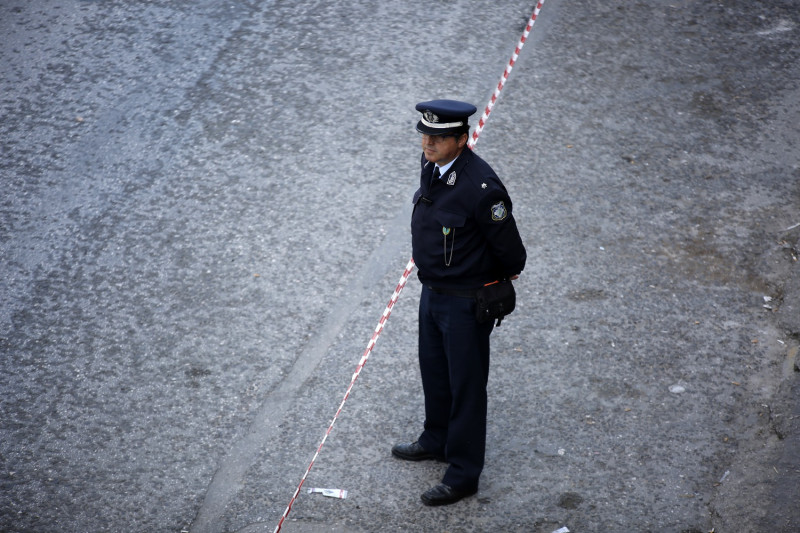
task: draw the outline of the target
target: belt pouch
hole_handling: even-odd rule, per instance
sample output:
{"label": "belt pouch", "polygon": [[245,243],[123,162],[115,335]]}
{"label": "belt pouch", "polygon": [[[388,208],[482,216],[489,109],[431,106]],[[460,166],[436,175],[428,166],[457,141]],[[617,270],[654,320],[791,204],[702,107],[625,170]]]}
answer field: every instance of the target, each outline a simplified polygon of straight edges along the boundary
{"label": "belt pouch", "polygon": [[476,319],[478,323],[484,323],[492,320],[496,320],[499,327],[503,317],[511,313],[515,308],[516,296],[513,284],[510,280],[502,280],[485,285],[478,290],[476,296]]}

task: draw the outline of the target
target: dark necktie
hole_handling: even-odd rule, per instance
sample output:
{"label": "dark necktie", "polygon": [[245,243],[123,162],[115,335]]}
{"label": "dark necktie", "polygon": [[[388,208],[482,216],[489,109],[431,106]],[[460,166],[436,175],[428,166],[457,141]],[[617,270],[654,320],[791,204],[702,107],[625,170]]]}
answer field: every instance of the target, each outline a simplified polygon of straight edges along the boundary
{"label": "dark necktie", "polygon": [[432,176],[432,180],[436,180],[439,179],[440,175],[439,167],[437,166],[435,166]]}

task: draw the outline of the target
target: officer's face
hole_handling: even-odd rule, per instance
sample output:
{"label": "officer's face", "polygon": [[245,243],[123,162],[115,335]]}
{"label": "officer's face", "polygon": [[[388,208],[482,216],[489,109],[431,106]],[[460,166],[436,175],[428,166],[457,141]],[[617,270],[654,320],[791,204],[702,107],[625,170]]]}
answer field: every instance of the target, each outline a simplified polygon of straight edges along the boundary
{"label": "officer's face", "polygon": [[431,162],[441,165],[446,164],[455,159],[462,151],[467,141],[467,135],[463,134],[459,137],[436,135],[430,135],[422,134],[422,147],[426,159]]}

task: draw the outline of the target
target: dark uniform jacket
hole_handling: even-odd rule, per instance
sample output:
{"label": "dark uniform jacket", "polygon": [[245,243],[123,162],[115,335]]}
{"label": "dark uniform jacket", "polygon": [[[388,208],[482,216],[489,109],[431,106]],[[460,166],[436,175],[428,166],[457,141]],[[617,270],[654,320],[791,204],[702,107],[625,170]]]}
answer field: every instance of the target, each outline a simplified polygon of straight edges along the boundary
{"label": "dark uniform jacket", "polygon": [[413,196],[414,207],[411,224],[412,234],[412,255],[418,270],[418,276],[423,284],[442,289],[473,289],[493,281],[517,275],[524,269],[526,253],[512,213],[512,203],[504,186],[489,165],[470,149],[466,147],[443,177],[433,180],[432,175],[435,166],[422,156],[420,187]]}

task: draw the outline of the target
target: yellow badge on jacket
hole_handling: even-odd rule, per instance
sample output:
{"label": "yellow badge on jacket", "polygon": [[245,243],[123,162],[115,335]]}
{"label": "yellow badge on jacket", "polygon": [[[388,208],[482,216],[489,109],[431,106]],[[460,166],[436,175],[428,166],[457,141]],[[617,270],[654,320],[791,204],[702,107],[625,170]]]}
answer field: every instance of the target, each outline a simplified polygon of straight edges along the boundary
{"label": "yellow badge on jacket", "polygon": [[503,220],[507,217],[508,213],[503,201],[501,201],[491,206],[491,214],[492,220],[498,222]]}

